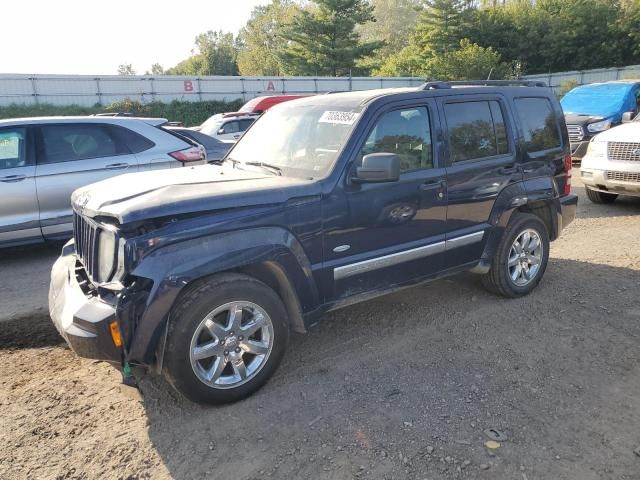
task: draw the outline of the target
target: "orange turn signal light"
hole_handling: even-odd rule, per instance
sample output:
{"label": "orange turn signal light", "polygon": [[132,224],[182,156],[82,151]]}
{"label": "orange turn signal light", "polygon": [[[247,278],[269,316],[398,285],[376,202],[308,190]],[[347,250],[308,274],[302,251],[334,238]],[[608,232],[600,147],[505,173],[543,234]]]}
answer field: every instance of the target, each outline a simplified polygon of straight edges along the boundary
{"label": "orange turn signal light", "polygon": [[112,321],[109,325],[110,332],[111,334],[112,340],[115,346],[119,348],[123,345],[122,337],[117,321]]}

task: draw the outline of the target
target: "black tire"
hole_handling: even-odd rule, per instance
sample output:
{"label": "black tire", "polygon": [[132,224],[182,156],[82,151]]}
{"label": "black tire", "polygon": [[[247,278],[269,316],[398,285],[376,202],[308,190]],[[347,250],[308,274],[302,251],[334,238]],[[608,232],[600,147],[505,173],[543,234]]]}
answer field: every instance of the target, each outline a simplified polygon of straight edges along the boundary
{"label": "black tire", "polygon": [[[483,285],[491,292],[509,298],[515,298],[529,294],[538,284],[542,278],[547,267],[549,252],[549,234],[546,226],[536,215],[521,213],[515,213],[508,225],[493,258],[489,272],[481,277]],[[517,238],[527,229],[535,230],[541,239],[542,249],[541,260],[536,275],[525,285],[517,285],[509,274],[508,262],[512,246]]]}
{"label": "black tire", "polygon": [[585,187],[587,196],[590,201],[597,204],[609,204],[614,202],[617,198],[619,194],[606,193],[593,190],[588,187]]}
{"label": "black tire", "polygon": [[[285,307],[277,294],[265,284],[251,277],[237,274],[223,274],[189,287],[182,293],[171,311],[170,322],[163,372],[169,383],[186,397],[195,402],[216,404],[233,402],[248,396],[260,388],[276,370],[284,354],[289,338],[289,326]],[[191,359],[192,338],[207,315],[215,309],[234,301],[243,302],[250,302],[262,308],[270,319],[273,327],[270,352],[254,376],[248,376],[244,383],[235,387],[216,387],[205,383],[197,375]],[[234,368],[230,362],[225,368]]]}

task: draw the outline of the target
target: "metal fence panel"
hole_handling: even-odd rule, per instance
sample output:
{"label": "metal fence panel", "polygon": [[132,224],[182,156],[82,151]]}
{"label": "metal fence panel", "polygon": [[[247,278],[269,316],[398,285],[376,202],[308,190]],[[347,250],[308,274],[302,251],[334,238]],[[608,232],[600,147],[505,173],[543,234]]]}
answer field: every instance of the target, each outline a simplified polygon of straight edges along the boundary
{"label": "metal fence panel", "polygon": [[604,68],[580,71],[572,71],[543,74],[527,75],[522,78],[534,80],[543,81],[553,88],[556,93],[559,93],[563,85],[569,82],[574,82],[578,85],[626,79],[640,79],[640,65],[632,65],[632,66],[612,68]]}
{"label": "metal fence panel", "polygon": [[329,91],[342,91],[417,85],[423,82],[422,78],[326,77],[250,77],[206,76],[202,77],[178,76],[122,76],[40,75],[0,74],[0,105],[46,103],[58,105],[67,105],[76,104],[84,106],[91,106],[97,103],[104,105],[125,99],[129,99],[145,103],[153,101],[170,102],[174,100],[189,101],[223,100],[230,101],[240,99],[245,101],[257,96],[282,93],[323,93]]}

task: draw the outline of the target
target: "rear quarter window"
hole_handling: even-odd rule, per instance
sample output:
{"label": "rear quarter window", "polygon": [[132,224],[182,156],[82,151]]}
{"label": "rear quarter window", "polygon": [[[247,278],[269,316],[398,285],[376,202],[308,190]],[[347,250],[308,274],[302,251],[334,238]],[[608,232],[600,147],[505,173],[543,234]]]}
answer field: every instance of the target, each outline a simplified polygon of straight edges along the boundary
{"label": "rear quarter window", "polygon": [[514,101],[515,108],[522,132],[523,142],[523,148],[528,152],[535,152],[561,147],[560,126],[556,115],[549,99],[541,97],[528,97],[526,98],[516,98]]}
{"label": "rear quarter window", "polygon": [[147,138],[125,127],[114,125],[108,126],[112,131],[114,136],[123,144],[124,144],[131,153],[140,153],[149,149],[155,146],[155,143]]}

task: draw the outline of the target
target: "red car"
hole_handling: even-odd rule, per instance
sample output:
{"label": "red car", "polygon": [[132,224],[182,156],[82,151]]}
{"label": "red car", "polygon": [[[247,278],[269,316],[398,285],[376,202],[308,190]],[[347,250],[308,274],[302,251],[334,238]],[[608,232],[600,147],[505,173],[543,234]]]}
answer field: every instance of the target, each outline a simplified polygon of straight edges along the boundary
{"label": "red car", "polygon": [[262,96],[254,98],[246,103],[239,109],[239,113],[249,113],[260,114],[277,104],[288,101],[309,96],[309,94],[298,94],[296,95],[282,95]]}

